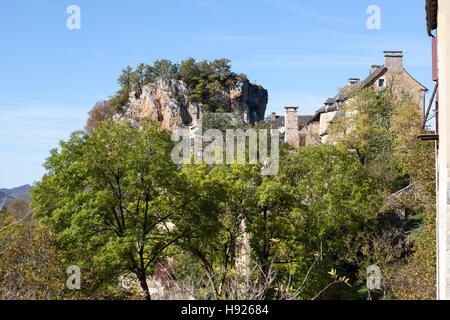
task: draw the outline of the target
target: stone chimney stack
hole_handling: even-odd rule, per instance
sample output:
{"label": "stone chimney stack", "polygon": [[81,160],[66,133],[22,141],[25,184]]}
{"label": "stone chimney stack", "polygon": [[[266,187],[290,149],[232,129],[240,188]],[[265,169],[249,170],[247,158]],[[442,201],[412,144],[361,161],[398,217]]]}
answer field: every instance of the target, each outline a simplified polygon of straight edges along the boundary
{"label": "stone chimney stack", "polygon": [[387,69],[391,72],[399,73],[403,71],[403,56],[402,51],[384,51],[385,64],[384,64]]}
{"label": "stone chimney stack", "polygon": [[360,79],[358,78],[349,78],[348,81],[348,85],[350,86],[356,84],[360,82]]}
{"label": "stone chimney stack", "polygon": [[289,143],[290,144],[296,148],[299,148],[300,144],[300,140],[298,126],[298,107],[285,107],[285,142]]}
{"label": "stone chimney stack", "polygon": [[274,112],[272,112],[270,116],[270,121],[276,121],[276,113]]}
{"label": "stone chimney stack", "polygon": [[373,73],[375,70],[381,67],[380,65],[373,65],[372,64],[371,69],[369,74]]}

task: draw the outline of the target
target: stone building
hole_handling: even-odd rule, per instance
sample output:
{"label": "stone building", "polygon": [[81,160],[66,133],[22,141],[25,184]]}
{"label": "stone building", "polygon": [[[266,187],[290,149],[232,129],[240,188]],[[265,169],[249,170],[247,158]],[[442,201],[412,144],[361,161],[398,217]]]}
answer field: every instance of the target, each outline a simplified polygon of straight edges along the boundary
{"label": "stone building", "polygon": [[276,113],[271,114],[268,120],[272,128],[279,129],[281,136],[284,137],[285,142],[289,143],[296,147],[300,147],[305,146],[313,142],[308,140],[313,136],[308,133],[307,128],[308,122],[312,119],[313,115],[298,115],[298,107],[285,107],[285,115],[283,116],[276,115]]}
{"label": "stone building", "polygon": [[352,86],[356,86],[360,89],[366,88],[371,86],[376,90],[381,90],[390,86],[394,94],[400,98],[404,95],[409,95],[424,111],[425,105],[425,95],[428,90],[408,73],[403,66],[403,51],[384,51],[384,65],[372,65],[368,75],[365,79],[361,81],[357,78],[350,78],[347,86],[339,90],[335,97],[326,100],[323,107],[316,111],[315,115],[308,125],[310,126],[315,135],[319,137],[320,142],[326,143],[327,139],[329,125],[338,118],[344,116],[344,113],[339,111],[346,102],[349,97],[349,93]]}
{"label": "stone building", "polygon": [[[319,143],[326,143],[328,134],[328,128],[330,124],[338,118],[344,116],[344,113],[340,110],[349,98],[349,93],[355,91],[351,89],[363,89],[371,86],[378,90],[380,90],[390,86],[396,96],[400,98],[407,93],[424,111],[425,105],[425,95],[428,90],[408,73],[403,66],[403,55],[402,51],[384,51],[384,65],[372,65],[368,76],[362,81],[358,78],[352,78],[348,79],[348,85],[340,89],[336,95],[332,98],[328,98],[324,103],[323,107],[317,110],[314,115],[299,116],[297,125],[289,124],[289,126],[284,126],[284,117],[272,115],[270,119],[272,127],[278,126],[285,135],[285,140],[292,143],[295,146],[304,146]],[[285,117],[289,116],[295,118],[294,112],[298,109],[289,109]],[[297,143],[297,134],[299,143]]]}

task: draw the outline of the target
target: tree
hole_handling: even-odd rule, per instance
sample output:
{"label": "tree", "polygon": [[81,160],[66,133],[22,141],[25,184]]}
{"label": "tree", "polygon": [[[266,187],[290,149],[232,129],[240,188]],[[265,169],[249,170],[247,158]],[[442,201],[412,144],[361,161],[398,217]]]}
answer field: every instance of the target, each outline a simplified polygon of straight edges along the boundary
{"label": "tree", "polygon": [[32,206],[43,225],[50,226],[57,236],[57,243],[65,255],[65,260],[75,264],[92,267],[102,270],[105,283],[117,281],[119,275],[130,272],[135,274],[147,299],[151,299],[146,280],[156,264],[166,253],[171,244],[175,243],[184,233],[182,223],[178,223],[183,209],[191,199],[185,191],[183,181],[177,168],[172,162],[170,156],[173,145],[168,132],[159,132],[155,123],[144,119],[139,130],[127,123],[102,122],[88,137],[81,132],[73,133],[69,141],[60,143],[60,150],[53,149],[45,165],[47,172],[43,179],[32,192]]}
{"label": "tree", "polygon": [[160,59],[162,60],[156,60],[153,65],[153,67],[155,71],[155,75],[158,77],[170,76],[177,75],[179,72],[179,65],[175,63],[173,63],[169,60],[165,59]]}
{"label": "tree", "polygon": [[0,214],[0,300],[20,300],[43,299],[61,299],[66,296],[64,291],[65,287],[65,270],[55,249],[54,242],[54,238],[52,234],[39,226],[36,222],[25,224],[18,224],[14,223],[14,218],[7,213]]}
{"label": "tree", "polygon": [[29,222],[31,218],[29,203],[20,198],[15,198],[9,205],[7,210],[12,216],[16,221],[27,222]]}
{"label": "tree", "polygon": [[[252,241],[260,243],[253,246],[261,265],[267,264],[276,247],[269,239],[276,239],[286,253],[278,262],[286,267],[278,273],[280,277],[287,277],[292,269],[292,287],[302,289],[299,297],[305,299],[314,297],[328,282],[327,272],[333,268],[338,270],[340,274],[353,275],[353,267],[341,259],[346,250],[345,238],[350,238],[352,242],[357,241],[358,233],[370,227],[369,221],[376,217],[378,208],[382,200],[381,192],[374,180],[366,175],[360,162],[351,154],[331,145],[322,145],[301,148],[281,159],[279,174],[272,179],[267,179],[261,187],[259,204],[265,209],[263,213],[253,225],[255,237]],[[353,293],[344,290],[335,292],[336,288],[332,288],[327,297],[354,297]],[[308,281],[303,283],[306,276]]]}
{"label": "tree", "polygon": [[196,81],[201,74],[201,71],[198,64],[193,57],[188,59],[181,62],[180,71],[180,75],[182,80],[183,79],[190,87],[194,86]]}
{"label": "tree", "polygon": [[118,79],[118,81],[120,88],[112,98],[111,97],[110,104],[114,111],[119,113],[123,112],[123,107],[127,104],[132,90],[133,80],[133,70],[131,66],[127,66],[127,68],[123,69],[121,74]]}
{"label": "tree", "polygon": [[114,110],[111,107],[108,101],[100,101],[95,104],[95,106],[88,112],[89,116],[89,117],[86,124],[85,129],[86,132],[90,132],[94,130],[98,125],[101,121],[104,121],[112,118],[114,114]]}
{"label": "tree", "polygon": [[[243,297],[274,298],[278,297],[307,299],[328,294],[329,290],[343,288],[330,286],[328,271],[338,267],[340,273],[350,273],[351,267],[339,260],[346,248],[345,238],[350,237],[354,242],[358,234],[377,213],[377,205],[380,199],[375,183],[365,176],[360,163],[351,155],[341,152],[333,146],[301,148],[295,155],[283,152],[279,175],[262,177],[260,165],[223,165],[211,167],[204,165],[189,165],[182,169],[191,185],[206,203],[196,208],[201,218],[179,242],[181,249],[197,259],[203,269],[211,293],[210,297],[215,299]],[[339,297],[352,296],[346,289]],[[348,283],[341,282],[347,287]]]}
{"label": "tree", "polygon": [[195,58],[190,58],[179,63],[174,63],[166,59],[156,60],[152,66],[142,63],[137,66],[135,70],[129,66],[123,70],[118,80],[118,82],[121,87],[111,99],[110,102],[111,108],[116,112],[121,113],[128,102],[131,93],[134,92],[137,98],[141,95],[144,86],[149,83],[153,83],[157,78],[172,78],[184,81],[187,85],[191,92],[189,99],[194,102],[201,103],[206,111],[221,112],[226,112],[229,108],[229,101],[224,101],[222,92],[229,91],[231,87],[239,81],[248,79],[244,74],[238,75],[231,71],[230,60],[224,58],[211,61],[205,60],[196,63]]}
{"label": "tree", "polygon": [[214,69],[214,73],[210,75],[213,81],[219,81],[223,86],[227,87],[233,84],[234,80],[235,80],[236,76],[235,74],[231,72],[231,67],[230,62],[232,62],[228,59],[222,58],[224,59],[217,59],[212,62],[212,65]]}
{"label": "tree", "polygon": [[418,196],[413,199],[408,199],[406,206],[419,218],[420,223],[416,229],[412,231],[409,239],[413,239],[414,253],[407,259],[407,263],[402,266],[395,275],[393,290],[396,297],[402,299],[435,299],[436,295],[436,214],[435,145],[433,141],[421,141],[417,137],[422,131],[421,126],[422,114],[419,107],[409,99],[403,99],[394,116],[392,129],[396,136],[395,142],[396,156],[404,173],[410,177],[411,182],[420,187],[418,191]]}
{"label": "tree", "polygon": [[[378,188],[384,192],[384,199],[379,207],[380,215],[374,223],[377,230],[364,230],[358,239],[351,261],[357,261],[361,283],[365,280],[367,266],[375,264],[380,267],[384,279],[383,298],[388,296],[412,299],[434,298],[435,277],[435,162],[434,143],[420,141],[417,137],[422,131],[421,127],[422,115],[420,106],[407,95],[400,97],[393,95],[390,87],[380,91],[369,88],[351,93],[350,98],[340,111],[346,114],[330,125],[330,139],[343,152],[347,152],[358,159],[367,175],[377,181]],[[394,226],[383,220],[390,215],[398,222]],[[407,192],[403,188],[408,186],[412,191]],[[353,249],[349,249],[346,254],[350,254]]]}
{"label": "tree", "polygon": [[339,110],[342,115],[330,125],[329,132],[329,138],[332,143],[336,143],[342,149],[353,154],[364,167],[368,174],[385,186],[388,191],[392,193],[404,187],[408,184],[406,177],[401,175],[401,169],[394,156],[395,140],[396,136],[392,129],[392,119],[399,105],[389,88],[378,91],[371,87],[352,93],[346,104]]}
{"label": "tree", "polygon": [[256,203],[255,192],[261,178],[259,166],[253,165],[229,165],[210,168],[204,165],[185,166],[184,171],[192,186],[198,189],[197,193],[202,195],[203,204],[198,207],[201,219],[198,224],[194,225],[180,243],[182,248],[198,259],[201,264],[209,282],[213,299],[229,298],[225,289],[230,283],[233,275],[237,272],[243,272],[244,267],[237,259],[247,259],[240,254],[243,245],[243,235],[248,232],[245,226],[252,216],[259,213],[259,208]]}

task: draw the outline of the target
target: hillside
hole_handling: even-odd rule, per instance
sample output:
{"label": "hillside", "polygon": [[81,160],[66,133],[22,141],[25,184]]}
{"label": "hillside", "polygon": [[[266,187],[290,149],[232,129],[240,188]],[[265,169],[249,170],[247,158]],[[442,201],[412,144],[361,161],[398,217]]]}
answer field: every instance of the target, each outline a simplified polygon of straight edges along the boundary
{"label": "hillside", "polygon": [[20,198],[28,202],[30,201],[30,195],[29,191],[32,187],[33,186],[27,184],[19,187],[8,189],[4,188],[0,190],[0,200],[1,210],[5,210],[12,201],[17,198]]}

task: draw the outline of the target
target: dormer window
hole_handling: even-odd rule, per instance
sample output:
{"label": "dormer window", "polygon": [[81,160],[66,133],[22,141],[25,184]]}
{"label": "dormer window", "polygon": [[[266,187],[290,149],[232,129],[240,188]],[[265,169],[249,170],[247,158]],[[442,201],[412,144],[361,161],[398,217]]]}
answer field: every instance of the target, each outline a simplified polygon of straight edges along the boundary
{"label": "dormer window", "polygon": [[383,87],[384,86],[385,80],[383,79],[379,79],[378,81],[378,85],[379,87]]}

